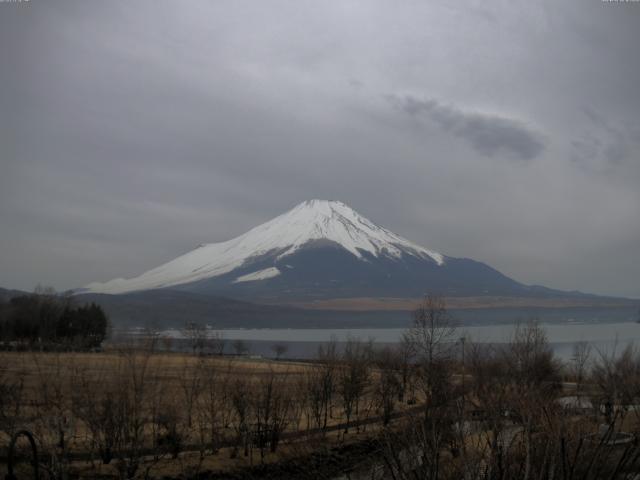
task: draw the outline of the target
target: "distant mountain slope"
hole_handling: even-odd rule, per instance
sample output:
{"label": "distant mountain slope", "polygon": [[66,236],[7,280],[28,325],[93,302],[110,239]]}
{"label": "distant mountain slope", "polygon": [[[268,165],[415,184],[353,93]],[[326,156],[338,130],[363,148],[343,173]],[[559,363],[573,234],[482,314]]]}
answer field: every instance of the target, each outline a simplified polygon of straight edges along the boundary
{"label": "distant mountain slope", "polygon": [[[406,328],[411,322],[411,311],[420,299],[407,300],[397,309],[385,311],[374,305],[370,305],[371,310],[363,309],[347,311],[341,303],[319,310],[313,310],[273,305],[263,305],[216,296],[164,289],[118,295],[100,294],[78,295],[77,300],[82,303],[94,301],[102,306],[116,328],[153,326],[159,328],[180,328],[186,322],[194,322],[219,328],[328,328],[389,327]],[[490,324],[526,321],[535,318],[541,321],[565,321],[569,318],[587,321],[630,321],[635,318],[637,310],[636,305],[570,306],[547,307],[535,306],[541,299],[531,298],[528,304],[517,304],[507,308],[492,308],[493,304],[478,308],[477,304],[470,304],[472,308],[465,308],[465,304],[452,299],[450,312],[455,320],[465,324]]]}
{"label": "distant mountain slope", "polygon": [[12,289],[8,289],[0,288],[0,301],[7,301],[12,298],[18,296],[26,295],[29,293],[24,291]]}
{"label": "distant mountain slope", "polygon": [[273,314],[278,314],[287,308],[271,307],[265,307],[222,297],[164,289],[115,295],[105,294],[87,294],[77,295],[80,302],[96,302],[104,308],[116,326],[133,325],[180,325],[180,318],[184,321],[194,321],[204,324],[217,324],[231,317],[241,324],[247,315],[254,319],[260,311],[268,318]]}
{"label": "distant mountain slope", "polygon": [[334,201],[310,200],[234,239],[222,243],[204,244],[188,253],[132,279],[117,279],[104,283],[92,283],[77,292],[119,294],[166,288],[196,293],[221,295],[269,302],[356,297],[419,297],[429,292],[450,296],[564,296],[581,294],[561,292],[542,287],[528,286],[513,280],[487,265],[470,259],[449,257],[411,242],[365,218],[343,203]]}
{"label": "distant mountain slope", "polygon": [[95,302],[104,308],[115,327],[150,326],[161,328],[172,327],[181,327],[186,322],[195,322],[220,328],[259,328],[314,327],[329,328],[367,326],[407,326],[409,319],[407,312],[361,312],[315,311],[283,306],[263,305],[235,300],[223,297],[166,289],[115,295],[105,294],[82,294],[77,296],[79,302]]}

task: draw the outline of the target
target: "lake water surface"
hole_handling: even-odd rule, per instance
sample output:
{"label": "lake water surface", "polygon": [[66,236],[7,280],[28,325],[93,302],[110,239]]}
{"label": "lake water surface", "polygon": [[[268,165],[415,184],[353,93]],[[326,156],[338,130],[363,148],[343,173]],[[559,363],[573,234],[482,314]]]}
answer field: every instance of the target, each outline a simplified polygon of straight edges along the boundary
{"label": "lake water surface", "polygon": [[[406,329],[398,328],[354,328],[352,329],[235,329],[213,330],[227,339],[304,342],[313,341],[327,342],[334,338],[338,341],[345,341],[350,338],[358,338],[362,340],[372,339],[376,342],[391,343],[399,341]],[[640,324],[635,323],[581,324],[540,324],[546,332],[550,342],[557,343],[586,341],[591,342],[625,340],[640,340]],[[504,325],[464,326],[457,329],[458,337],[464,336],[474,341],[495,343],[507,342],[513,336],[515,325]]]}
{"label": "lake water surface", "polygon": [[[252,353],[262,355],[271,355],[271,347],[276,343],[285,343],[288,348],[287,356],[299,358],[312,357],[320,344],[334,340],[340,344],[351,338],[369,340],[381,344],[391,344],[399,342],[406,328],[369,328],[333,329],[308,328],[310,329],[227,329],[210,331],[220,335],[229,343],[235,340],[245,340],[250,347]],[[640,324],[633,322],[607,323],[591,323],[567,322],[565,323],[539,323],[544,329],[551,345],[558,356],[565,359],[570,358],[575,342],[589,342],[595,350],[608,353],[621,350],[631,343],[640,345]],[[513,337],[516,324],[499,324],[501,325],[459,326],[455,334],[459,338],[464,336],[467,340],[482,343],[506,343]],[[179,339],[182,334],[177,330],[170,330],[164,333]]]}

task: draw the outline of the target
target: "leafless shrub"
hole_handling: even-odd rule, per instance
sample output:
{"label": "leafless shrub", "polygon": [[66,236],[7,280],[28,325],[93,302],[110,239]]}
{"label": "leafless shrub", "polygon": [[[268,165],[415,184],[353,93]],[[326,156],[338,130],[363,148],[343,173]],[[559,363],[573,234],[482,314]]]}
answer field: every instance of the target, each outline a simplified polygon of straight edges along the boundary
{"label": "leafless shrub", "polygon": [[[132,479],[142,464],[145,453],[144,449],[145,441],[145,427],[153,421],[148,408],[152,399],[161,394],[158,385],[149,374],[150,362],[155,344],[151,343],[148,349],[124,349],[119,352],[119,365],[120,387],[117,399],[117,410],[119,414],[118,424],[120,428],[120,443],[116,450],[117,468],[121,479]],[[152,468],[148,464],[147,469]]]}
{"label": "leafless shrub", "polygon": [[76,427],[75,417],[72,412],[69,395],[73,374],[72,367],[73,361],[67,353],[64,360],[59,352],[43,355],[34,354],[32,357],[36,370],[35,395],[36,401],[34,405],[35,410],[34,429],[40,441],[41,446],[48,454],[48,460],[43,466],[52,478],[63,478],[69,474],[69,441],[74,435]]}
{"label": "leafless shrub", "polygon": [[640,396],[640,353],[632,345],[628,345],[618,356],[615,350],[610,354],[601,351],[594,362],[592,373],[592,379],[599,388],[600,396],[599,402],[604,411],[607,423],[612,424],[617,420],[623,421],[630,408],[640,417],[640,413],[635,406]]}
{"label": "leafless shrub", "polygon": [[359,417],[361,401],[368,386],[371,372],[370,369],[371,351],[370,346],[359,341],[360,340],[349,339],[346,343],[341,363],[338,369],[338,392],[342,401],[343,410],[345,418],[345,433],[349,432],[349,424],[352,420],[355,413],[356,421]]}
{"label": "leafless shrub", "polygon": [[231,410],[231,400],[230,383],[232,374],[230,361],[224,371],[220,371],[212,361],[208,360],[204,365],[200,372],[202,376],[202,395],[199,396],[198,405],[201,440],[204,443],[208,443],[212,453],[216,453],[223,438],[223,432],[230,422]]}
{"label": "leafless shrub", "polygon": [[173,402],[164,402],[161,408],[157,410],[157,415],[153,418],[154,424],[158,427],[154,437],[154,444],[157,448],[156,452],[166,452],[170,454],[173,459],[177,459],[179,454],[183,448],[186,439],[182,425],[181,415],[178,410],[178,405]]}
{"label": "leafless shrub", "polygon": [[443,297],[430,295],[424,298],[413,312],[413,322],[406,334],[406,340],[411,346],[412,350],[416,355],[419,362],[423,364],[432,365],[444,361],[450,360],[453,353],[456,326],[446,307],[446,302]]}
{"label": "leafless shrub", "polygon": [[580,397],[585,378],[589,370],[589,365],[591,354],[591,347],[589,343],[584,341],[576,343],[573,347],[573,352],[570,364],[570,371],[576,383],[576,395]]}
{"label": "leafless shrub", "polygon": [[196,322],[186,322],[182,329],[182,334],[187,341],[193,354],[202,353],[207,343],[208,336],[206,327]]}
{"label": "leafless shrub", "polygon": [[226,343],[226,340],[221,332],[215,332],[208,336],[207,343],[212,353],[219,356],[223,355]]}
{"label": "leafless shrub", "polygon": [[16,372],[10,372],[6,360],[0,357],[0,432],[4,432],[9,437],[19,429],[24,412],[25,395],[25,374],[23,370]]}
{"label": "leafless shrub", "polygon": [[415,347],[413,342],[409,336],[405,333],[396,347],[396,356],[397,368],[400,380],[399,385],[398,399],[401,403],[405,401],[407,394],[409,394],[409,400],[413,402],[415,395],[413,378],[413,361],[415,357]]}
{"label": "leafless shrub", "polygon": [[246,355],[249,351],[249,346],[244,340],[238,339],[233,342],[232,346],[237,356],[238,355]]}
{"label": "leafless shrub", "polygon": [[276,451],[282,433],[288,424],[292,399],[288,394],[286,386],[287,382],[287,373],[279,374],[271,371],[260,379],[254,390],[252,397],[251,416],[252,420],[251,427],[251,441],[260,450],[261,462],[264,458],[266,448],[269,447],[271,452]]}
{"label": "leafless shrub", "polygon": [[312,421],[307,420],[308,425],[314,424],[317,428],[326,429],[331,413],[333,398],[337,383],[338,358],[335,340],[324,346],[320,346],[318,352],[318,360],[317,365],[313,368],[308,370],[306,376],[306,391],[308,403],[308,413]]}
{"label": "leafless shrub", "polygon": [[186,428],[192,428],[194,407],[202,390],[203,374],[205,365],[205,361],[203,357],[199,357],[195,359],[184,357],[183,364],[179,378],[179,382],[181,394],[181,398],[186,418]]}
{"label": "leafless shrub", "polygon": [[276,359],[278,360],[288,351],[288,347],[286,344],[282,343],[277,343],[273,345],[272,344],[271,349],[275,355]]}
{"label": "leafless shrub", "polygon": [[236,440],[232,454],[232,458],[237,456],[238,450],[241,446],[244,450],[244,456],[248,456],[250,447],[250,428],[251,388],[248,384],[245,378],[239,377],[233,383],[230,398],[233,411],[233,415],[231,423],[236,435]]}
{"label": "leafless shrub", "polygon": [[120,378],[110,366],[103,365],[98,371],[98,375],[82,367],[78,369],[77,379],[72,392],[72,406],[74,415],[83,422],[87,430],[87,437],[86,441],[87,449],[92,455],[97,454],[103,464],[109,464],[114,457],[115,450],[121,443],[121,429],[120,422],[122,414],[119,410],[121,406],[120,398],[121,392]]}
{"label": "leafless shrub", "polygon": [[378,409],[382,411],[383,423],[384,426],[388,425],[391,420],[398,399],[403,397],[402,390],[402,376],[403,362],[400,357],[401,353],[398,348],[395,350],[389,347],[385,348],[377,352],[375,356],[375,364],[377,368],[377,376],[374,377],[374,393],[376,398]]}

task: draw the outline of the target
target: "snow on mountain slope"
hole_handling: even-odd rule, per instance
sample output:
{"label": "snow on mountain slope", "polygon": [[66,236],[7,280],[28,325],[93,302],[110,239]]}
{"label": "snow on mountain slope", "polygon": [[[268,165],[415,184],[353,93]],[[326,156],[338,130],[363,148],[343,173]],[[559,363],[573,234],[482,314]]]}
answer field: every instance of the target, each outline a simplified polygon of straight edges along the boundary
{"label": "snow on mountain slope", "polygon": [[255,272],[237,277],[232,283],[238,283],[245,282],[262,280],[275,277],[281,273],[277,267],[271,267],[266,269],[257,271]]}
{"label": "snow on mountain slope", "polygon": [[[365,252],[375,257],[384,256],[398,259],[405,255],[430,260],[442,266],[445,258],[438,253],[419,246],[377,225],[360,215],[340,201],[310,200],[299,204],[291,210],[229,241],[202,245],[190,252],[137,277],[129,279],[117,279],[104,283],[90,283],[82,291],[97,293],[121,293],[180,285],[226,274],[245,264],[248,260],[271,253],[281,259],[316,241],[328,241],[336,243],[356,257],[366,262]],[[270,278],[279,274],[273,268],[268,271],[253,272],[237,278],[238,282]]]}

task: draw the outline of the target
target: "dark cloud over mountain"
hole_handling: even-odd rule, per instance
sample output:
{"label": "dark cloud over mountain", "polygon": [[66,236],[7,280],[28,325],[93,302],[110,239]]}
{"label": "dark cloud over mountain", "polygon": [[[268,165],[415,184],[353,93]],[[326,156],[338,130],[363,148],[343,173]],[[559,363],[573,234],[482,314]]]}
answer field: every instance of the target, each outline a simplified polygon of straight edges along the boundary
{"label": "dark cloud over mountain", "polygon": [[521,121],[500,116],[475,112],[466,112],[454,106],[444,104],[434,99],[421,100],[409,95],[402,96],[391,95],[387,97],[392,104],[412,116],[425,116],[445,131],[468,142],[480,155],[491,156],[496,154],[503,153],[522,160],[531,160],[539,155],[544,150],[544,142],[541,135],[534,130],[529,128]]}

